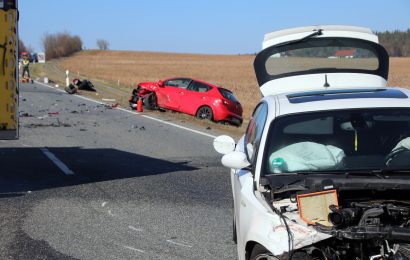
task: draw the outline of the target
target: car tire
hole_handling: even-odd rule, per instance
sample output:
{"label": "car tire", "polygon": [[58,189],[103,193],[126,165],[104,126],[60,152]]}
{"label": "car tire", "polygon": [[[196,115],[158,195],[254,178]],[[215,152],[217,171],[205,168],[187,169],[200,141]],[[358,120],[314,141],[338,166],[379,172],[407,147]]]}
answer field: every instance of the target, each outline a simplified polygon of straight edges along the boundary
{"label": "car tire", "polygon": [[150,110],[154,110],[157,109],[157,99],[155,93],[148,93],[143,100],[143,103],[144,107]]}
{"label": "car tire", "polygon": [[204,119],[211,120],[213,119],[213,113],[212,109],[208,106],[203,106],[199,108],[196,114],[196,117],[200,119]]}

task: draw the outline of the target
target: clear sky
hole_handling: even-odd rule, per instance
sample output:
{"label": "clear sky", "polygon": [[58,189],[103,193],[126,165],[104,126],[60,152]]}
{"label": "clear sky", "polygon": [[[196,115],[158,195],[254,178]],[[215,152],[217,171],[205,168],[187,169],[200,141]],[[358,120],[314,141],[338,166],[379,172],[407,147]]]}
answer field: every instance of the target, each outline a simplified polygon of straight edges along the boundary
{"label": "clear sky", "polygon": [[153,51],[191,53],[234,54],[254,53],[260,50],[264,33],[289,27],[324,24],[335,24],[352,25],[368,27],[374,31],[397,30],[407,30],[410,26],[410,0],[280,0],[121,0],[19,0],[20,18],[20,36],[26,45],[31,47],[36,51],[42,51],[42,38],[45,33],[68,32],[73,35],[79,35],[87,49],[95,49],[97,39],[106,39],[110,44],[110,49],[122,50]]}

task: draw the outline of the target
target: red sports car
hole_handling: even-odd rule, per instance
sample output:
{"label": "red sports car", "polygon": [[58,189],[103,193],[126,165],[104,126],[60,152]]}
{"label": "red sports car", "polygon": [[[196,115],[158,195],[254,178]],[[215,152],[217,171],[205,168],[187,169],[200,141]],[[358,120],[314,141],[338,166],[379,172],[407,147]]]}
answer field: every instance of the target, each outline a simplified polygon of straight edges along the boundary
{"label": "red sports car", "polygon": [[163,81],[153,82],[145,82],[139,83],[133,91],[130,101],[130,105],[135,108],[138,99],[142,99],[144,106],[148,109],[155,109],[160,108],[173,110],[184,113],[197,116],[198,118],[224,122],[228,122],[235,125],[240,126],[243,120],[242,115],[243,110],[241,105],[230,90],[225,89],[206,82],[189,78],[171,78]]}

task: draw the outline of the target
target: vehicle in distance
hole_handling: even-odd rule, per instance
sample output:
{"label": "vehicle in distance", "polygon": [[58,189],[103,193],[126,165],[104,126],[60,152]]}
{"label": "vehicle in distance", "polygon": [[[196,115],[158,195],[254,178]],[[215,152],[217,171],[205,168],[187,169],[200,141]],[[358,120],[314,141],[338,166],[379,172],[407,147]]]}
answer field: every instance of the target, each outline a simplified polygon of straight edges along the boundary
{"label": "vehicle in distance", "polygon": [[340,260],[361,259],[410,259],[410,91],[406,89],[387,87],[388,69],[388,56],[386,51],[378,42],[378,38],[369,29],[349,26],[320,26],[289,29],[266,34],[262,51],[255,57],[254,68],[263,98],[255,108],[246,131],[237,144],[228,136],[217,137],[214,141],[214,148],[223,155],[222,164],[230,169],[234,202],[233,237],[237,243],[239,259],[336,259]]}
{"label": "vehicle in distance", "polygon": [[145,82],[139,83],[132,93],[130,100],[130,105],[135,108],[138,99],[142,99],[144,106],[149,109],[155,109],[159,108],[172,110],[196,116],[201,119],[206,119],[218,122],[227,122],[237,126],[241,126],[243,120],[242,115],[243,110],[241,104],[230,90],[199,80],[188,78],[169,78],[171,79],[161,80],[157,82]]}

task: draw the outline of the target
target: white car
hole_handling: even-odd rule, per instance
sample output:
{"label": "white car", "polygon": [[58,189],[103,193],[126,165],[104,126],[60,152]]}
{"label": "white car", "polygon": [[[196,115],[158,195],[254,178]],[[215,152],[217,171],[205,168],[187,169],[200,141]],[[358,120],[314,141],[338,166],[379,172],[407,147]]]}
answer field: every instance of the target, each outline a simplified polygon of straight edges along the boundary
{"label": "white car", "polygon": [[255,58],[254,66],[260,89],[264,97],[256,107],[245,134],[237,143],[228,136],[217,137],[214,141],[214,148],[223,155],[222,164],[230,169],[234,202],[233,237],[237,244],[239,259],[328,259],[341,260],[364,259],[410,259],[410,90],[387,87],[388,67],[388,53],[378,42],[378,38],[367,28],[347,26],[317,26],[284,30],[266,34],[262,50]]}

